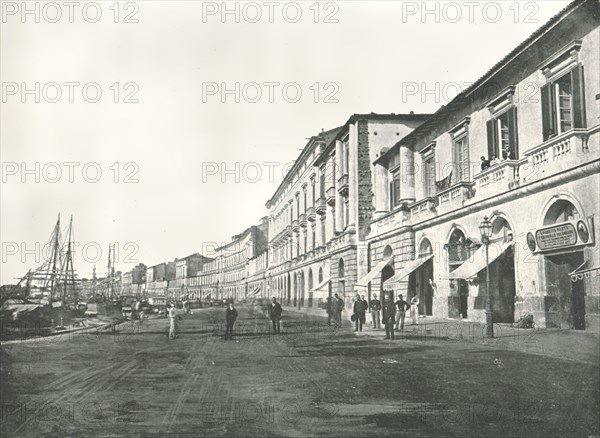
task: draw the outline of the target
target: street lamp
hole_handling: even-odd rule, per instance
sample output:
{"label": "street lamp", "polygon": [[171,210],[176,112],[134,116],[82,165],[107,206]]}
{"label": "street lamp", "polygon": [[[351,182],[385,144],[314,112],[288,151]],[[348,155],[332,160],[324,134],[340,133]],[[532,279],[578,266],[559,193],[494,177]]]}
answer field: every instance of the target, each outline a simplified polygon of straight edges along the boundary
{"label": "street lamp", "polygon": [[482,242],[485,246],[486,268],[486,280],[487,300],[485,313],[486,315],[486,337],[490,338],[494,338],[493,327],[493,319],[489,272],[489,250],[490,240],[492,233],[492,224],[486,215],[479,226]]}

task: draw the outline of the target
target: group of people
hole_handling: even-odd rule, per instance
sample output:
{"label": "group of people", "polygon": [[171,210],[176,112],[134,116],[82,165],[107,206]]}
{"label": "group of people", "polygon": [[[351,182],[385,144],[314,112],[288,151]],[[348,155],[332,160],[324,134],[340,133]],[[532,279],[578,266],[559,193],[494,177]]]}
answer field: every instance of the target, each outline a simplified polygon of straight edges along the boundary
{"label": "group of people", "polygon": [[341,327],[342,321],[342,311],[343,313],[345,303],[343,299],[336,293],[333,297],[328,296],[326,304],[326,310],[328,317],[328,324],[337,327]]}
{"label": "group of people", "polygon": [[[170,303],[168,310],[168,317],[170,322],[169,335],[168,334],[169,339],[175,339],[177,336],[177,321],[180,315],[190,312],[187,307],[179,308],[174,303]],[[225,312],[225,321],[226,325],[225,336],[225,340],[233,340],[233,332],[235,323],[239,315],[238,312],[234,305],[232,300],[228,302]],[[281,319],[283,311],[281,305],[277,302],[276,298],[272,298],[272,302],[268,305],[269,317],[272,323],[274,333],[279,334],[281,333]]]}
{"label": "group of people", "polygon": [[374,293],[372,300],[368,303],[364,295],[357,294],[353,309],[353,314],[351,318],[355,323],[355,331],[362,331],[363,326],[366,322],[366,312],[370,310],[372,318],[373,328],[380,328],[381,320],[381,313],[383,309],[383,320],[386,331],[386,339],[394,339],[394,324],[396,329],[403,330],[407,313],[410,313],[414,325],[418,325],[419,312],[418,308],[419,304],[419,299],[416,295],[412,297],[410,304],[404,299],[402,294],[398,295],[398,299],[395,302],[387,301],[384,306]]}

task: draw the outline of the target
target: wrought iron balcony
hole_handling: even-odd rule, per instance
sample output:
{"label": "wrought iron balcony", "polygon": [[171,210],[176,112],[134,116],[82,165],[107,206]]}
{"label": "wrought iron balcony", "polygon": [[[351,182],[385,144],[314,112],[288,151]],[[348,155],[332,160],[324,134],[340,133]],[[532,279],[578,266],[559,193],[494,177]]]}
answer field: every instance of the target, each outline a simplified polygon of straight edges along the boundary
{"label": "wrought iron balcony", "polygon": [[343,174],[338,180],[338,192],[343,196],[347,196],[349,190],[348,175],[349,174]]}

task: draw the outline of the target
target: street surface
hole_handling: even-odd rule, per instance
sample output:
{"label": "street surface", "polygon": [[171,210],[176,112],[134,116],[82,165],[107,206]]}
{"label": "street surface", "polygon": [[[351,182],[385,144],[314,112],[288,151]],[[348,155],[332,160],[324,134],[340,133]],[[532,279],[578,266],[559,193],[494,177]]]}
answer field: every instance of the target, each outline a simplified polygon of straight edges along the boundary
{"label": "street surface", "polygon": [[[303,314],[285,308],[281,335],[272,335],[270,324],[258,307],[241,307],[234,341],[223,341],[224,309],[199,309],[180,322],[178,339],[167,340],[168,320],[163,318],[123,324],[99,333],[76,333],[1,346],[2,437],[226,436],[336,436],[556,437],[597,437],[600,433],[599,351],[589,347],[593,335],[572,332],[563,335],[569,342],[557,343],[533,332],[516,340],[501,337],[497,344],[481,341],[463,331],[462,338],[455,333],[457,325],[408,326],[404,335],[398,334],[395,341],[384,341],[384,333],[369,327],[356,335],[349,324],[340,330],[328,326],[324,317]],[[556,349],[544,348],[544,343],[561,346]]]}

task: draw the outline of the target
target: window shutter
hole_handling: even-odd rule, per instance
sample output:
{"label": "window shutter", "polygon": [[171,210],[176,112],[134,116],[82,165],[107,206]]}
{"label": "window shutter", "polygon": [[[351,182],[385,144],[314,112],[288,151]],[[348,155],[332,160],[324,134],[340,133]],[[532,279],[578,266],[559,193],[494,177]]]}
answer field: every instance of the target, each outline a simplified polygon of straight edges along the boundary
{"label": "window shutter", "polygon": [[510,159],[515,159],[515,160],[519,158],[518,151],[518,133],[517,114],[517,110],[515,107],[511,107],[508,111],[508,116],[509,138],[509,142],[511,154]]}
{"label": "window shutter", "polygon": [[573,128],[585,128],[586,126],[585,108],[584,85],[583,66],[579,65],[571,73],[572,88],[573,96]]}
{"label": "window shutter", "polygon": [[554,124],[553,105],[553,101],[552,84],[548,84],[541,87],[542,116],[543,138],[544,142],[549,139],[551,134],[556,134],[556,130]]}
{"label": "window shutter", "polygon": [[487,159],[490,160],[492,159],[492,156],[496,155],[497,157],[496,150],[496,140],[495,119],[487,121],[487,126],[488,154]]}
{"label": "window shutter", "polygon": [[468,144],[468,140],[465,136],[465,138],[461,145],[462,151],[462,164],[461,162],[462,169],[461,174],[462,172],[461,179],[463,181],[470,181],[470,166],[469,155]]}

